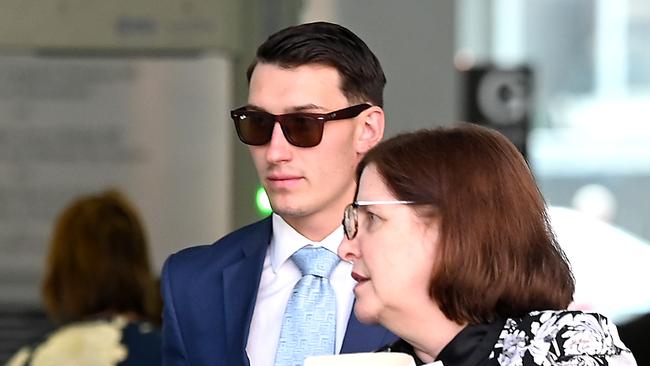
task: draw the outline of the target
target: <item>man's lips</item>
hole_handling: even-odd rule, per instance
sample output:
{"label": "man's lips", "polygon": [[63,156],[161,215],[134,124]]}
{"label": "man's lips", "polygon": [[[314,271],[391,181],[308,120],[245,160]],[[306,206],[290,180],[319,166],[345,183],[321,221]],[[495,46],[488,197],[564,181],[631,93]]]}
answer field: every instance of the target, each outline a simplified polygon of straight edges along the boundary
{"label": "man's lips", "polygon": [[300,179],[302,177],[298,176],[268,176],[267,179],[271,181],[283,181]]}
{"label": "man's lips", "polygon": [[267,179],[270,181],[281,181],[296,180],[302,178],[302,176],[298,174],[284,173],[276,172],[272,172],[268,174],[267,175]]}
{"label": "man's lips", "polygon": [[369,278],[361,275],[355,272],[352,272],[351,275],[353,279],[359,283],[364,282],[369,280]]}
{"label": "man's lips", "polygon": [[302,177],[297,175],[270,175],[266,178],[269,185],[277,187],[289,187],[294,185],[301,181]]}

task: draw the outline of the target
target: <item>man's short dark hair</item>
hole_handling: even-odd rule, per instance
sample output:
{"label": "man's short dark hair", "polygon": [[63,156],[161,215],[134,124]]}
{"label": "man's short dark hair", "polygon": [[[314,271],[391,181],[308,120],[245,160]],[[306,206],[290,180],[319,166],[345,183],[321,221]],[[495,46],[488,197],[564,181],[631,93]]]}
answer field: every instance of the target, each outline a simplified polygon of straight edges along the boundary
{"label": "man's short dark hair", "polygon": [[322,64],[335,68],[340,74],[342,81],[341,90],[348,100],[356,102],[368,102],[378,106],[383,106],[383,91],[386,81],[385,75],[377,58],[363,41],[352,32],[346,28],[336,24],[324,22],[313,22],[290,27],[282,30],[272,35],[259,47],[255,58],[249,67],[247,73],[249,83],[251,76],[258,63],[276,64],[284,68],[292,68],[309,64]]}

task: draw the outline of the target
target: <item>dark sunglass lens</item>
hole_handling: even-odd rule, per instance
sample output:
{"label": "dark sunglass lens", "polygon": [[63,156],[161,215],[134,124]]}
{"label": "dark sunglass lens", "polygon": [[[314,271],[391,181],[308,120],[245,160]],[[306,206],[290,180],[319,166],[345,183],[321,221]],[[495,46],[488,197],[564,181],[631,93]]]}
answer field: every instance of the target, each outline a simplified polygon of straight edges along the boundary
{"label": "dark sunglass lens", "polygon": [[269,142],[271,138],[275,122],[273,117],[262,112],[243,112],[235,121],[238,135],[243,142],[250,145],[257,145],[255,146],[263,145]]}
{"label": "dark sunglass lens", "polygon": [[283,132],[288,141],[292,144],[299,147],[312,147],[318,145],[321,141],[323,130],[323,123],[311,117],[298,114],[286,116],[283,122]]}

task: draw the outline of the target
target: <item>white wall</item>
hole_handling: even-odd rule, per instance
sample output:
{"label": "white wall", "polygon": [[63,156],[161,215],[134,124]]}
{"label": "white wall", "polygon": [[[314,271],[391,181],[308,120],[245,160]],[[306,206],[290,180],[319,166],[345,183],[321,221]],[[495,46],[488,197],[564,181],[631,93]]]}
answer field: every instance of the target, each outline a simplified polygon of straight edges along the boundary
{"label": "white wall", "polygon": [[230,122],[226,113],[231,103],[230,61],[221,55],[213,54],[197,57],[157,58],[138,58],[40,57],[29,55],[0,55],[0,232],[0,302],[39,302],[38,292],[44,260],[54,221],[62,209],[76,197],[114,187],[124,191],[140,210],[149,238],[154,268],[158,272],[163,261],[170,253],[187,246],[211,242],[228,231],[231,225],[230,186],[231,145]]}

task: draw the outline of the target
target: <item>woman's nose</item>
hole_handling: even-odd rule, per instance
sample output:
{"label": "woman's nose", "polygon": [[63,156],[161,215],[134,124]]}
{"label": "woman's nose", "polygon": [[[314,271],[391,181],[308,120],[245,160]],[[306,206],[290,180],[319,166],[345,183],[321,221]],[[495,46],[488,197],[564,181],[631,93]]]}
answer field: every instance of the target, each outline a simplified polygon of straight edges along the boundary
{"label": "woman's nose", "polygon": [[340,245],[338,249],[338,254],[341,259],[348,262],[352,262],[358,258],[359,256],[357,245],[355,239],[351,240],[344,236],[343,240]]}

